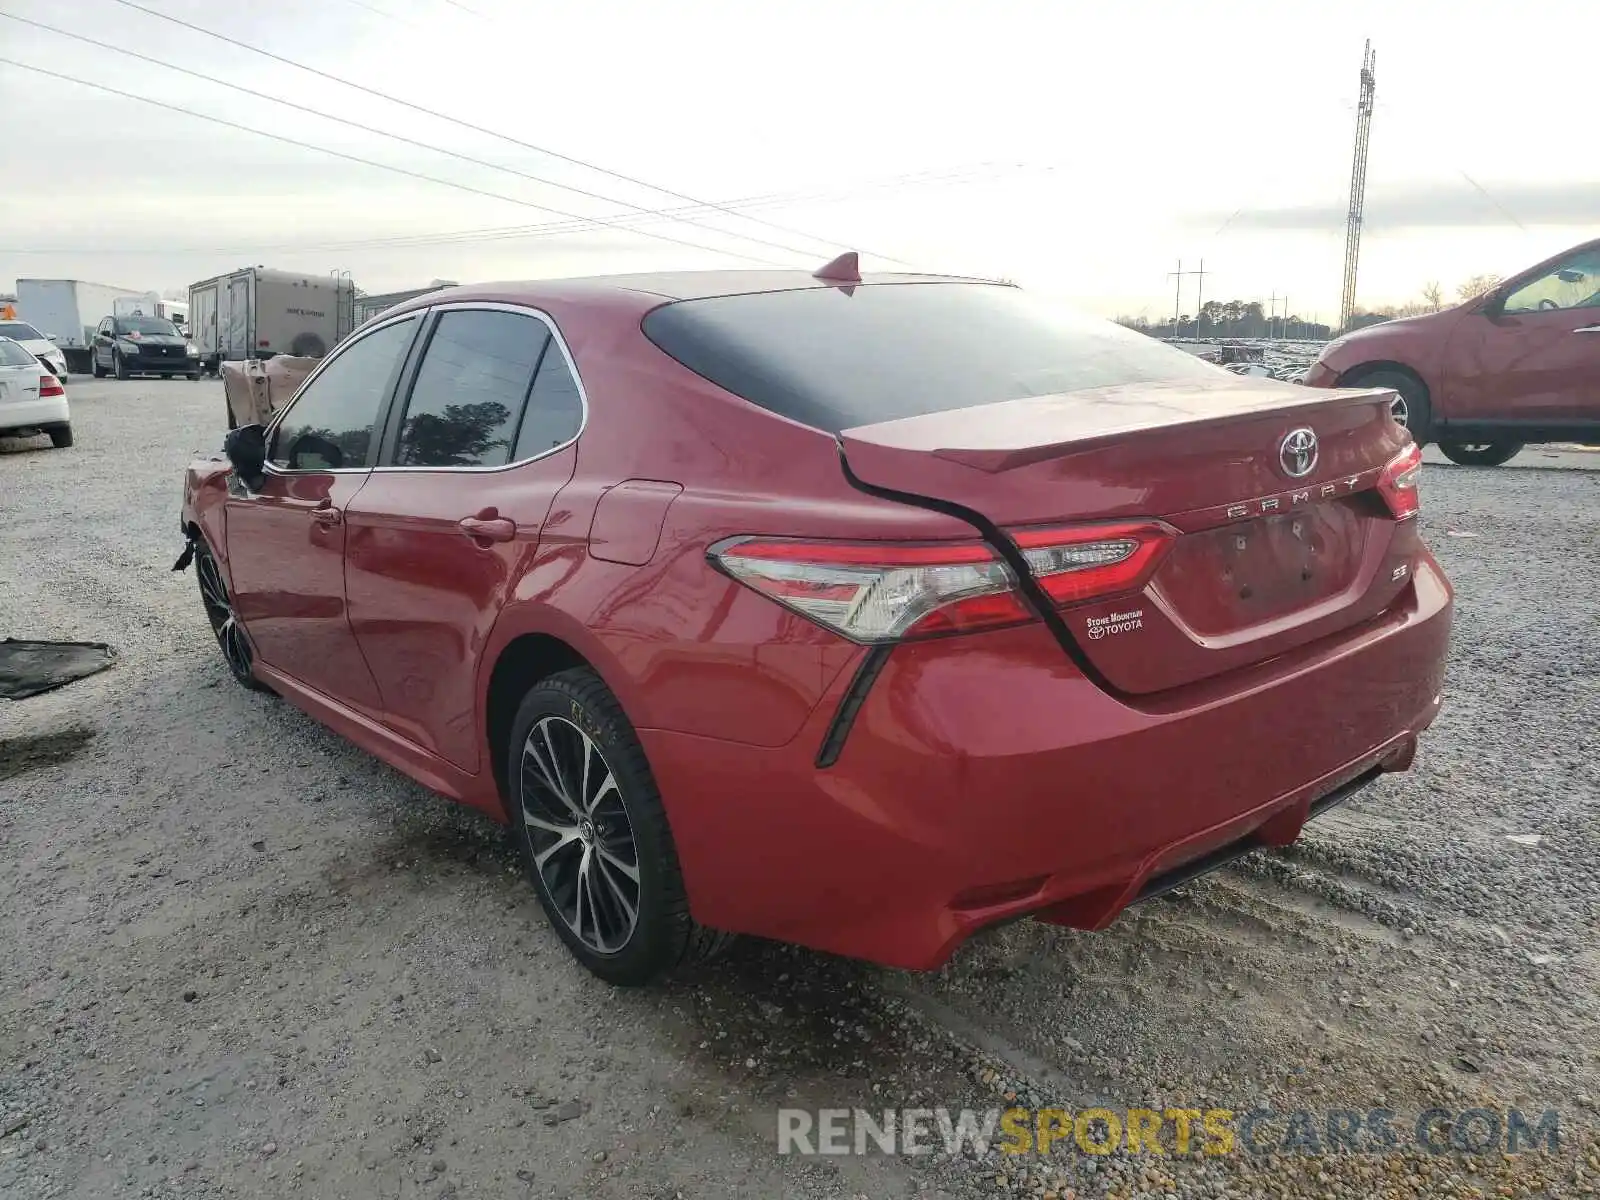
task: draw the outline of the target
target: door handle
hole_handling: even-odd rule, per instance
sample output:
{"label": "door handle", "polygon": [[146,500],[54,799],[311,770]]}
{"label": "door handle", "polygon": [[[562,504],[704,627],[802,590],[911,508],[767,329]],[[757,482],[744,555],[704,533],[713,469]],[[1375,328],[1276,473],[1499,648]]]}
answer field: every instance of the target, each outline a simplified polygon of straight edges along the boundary
{"label": "door handle", "polygon": [[516,524],[511,520],[503,517],[491,518],[468,517],[460,520],[459,526],[466,535],[475,539],[493,542],[508,542],[514,539],[516,532]]}
{"label": "door handle", "polygon": [[1600,333],[1600,324],[1577,328],[1571,332],[1576,333]]}
{"label": "door handle", "polygon": [[342,524],[342,511],[328,502],[324,502],[312,510],[311,517],[314,523],[324,528],[333,528]]}

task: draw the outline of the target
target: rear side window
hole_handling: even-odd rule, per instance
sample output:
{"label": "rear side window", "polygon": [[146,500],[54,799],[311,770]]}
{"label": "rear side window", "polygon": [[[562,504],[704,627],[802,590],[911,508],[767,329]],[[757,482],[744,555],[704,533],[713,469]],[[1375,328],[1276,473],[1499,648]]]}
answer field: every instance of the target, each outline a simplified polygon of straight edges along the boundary
{"label": "rear side window", "polygon": [[31,366],[37,365],[37,361],[33,355],[13,341],[0,338],[0,366],[12,367]]}
{"label": "rear side window", "polygon": [[530,458],[562,445],[577,436],[582,422],[582,401],[579,388],[560,346],[553,339],[545,354],[529,397],[516,445],[516,459]]}
{"label": "rear side window", "polygon": [[492,467],[509,463],[520,415],[551,337],[548,326],[533,316],[493,310],[452,310],[442,314],[429,341],[414,383],[400,435],[395,464],[403,466],[444,467]]}
{"label": "rear side window", "polygon": [[1137,332],[1054,305],[1010,286],[964,283],[907,283],[818,288],[678,301],[653,310],[642,322],[643,332],[662,350],[711,382],[765,409],[831,433],[858,426],[1034,396],[1130,383],[1215,381],[1221,370]]}

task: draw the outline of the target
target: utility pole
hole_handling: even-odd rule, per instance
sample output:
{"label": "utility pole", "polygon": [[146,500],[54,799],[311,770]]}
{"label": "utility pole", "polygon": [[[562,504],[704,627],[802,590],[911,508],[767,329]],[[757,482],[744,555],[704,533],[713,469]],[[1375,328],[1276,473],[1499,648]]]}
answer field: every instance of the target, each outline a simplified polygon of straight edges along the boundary
{"label": "utility pole", "polygon": [[1179,319],[1181,315],[1181,292],[1182,280],[1185,275],[1195,275],[1199,277],[1199,285],[1200,291],[1197,295],[1196,340],[1200,338],[1200,326],[1199,303],[1203,295],[1203,278],[1206,273],[1203,258],[1198,270],[1185,272],[1182,267],[1182,260],[1178,259],[1177,270],[1168,275],[1175,278],[1174,339],[1180,335]]}
{"label": "utility pole", "polygon": [[1173,333],[1175,339],[1179,333],[1179,319],[1181,312],[1181,283],[1183,274],[1181,257],[1177,262],[1177,268],[1175,272],[1168,274],[1176,279],[1175,290],[1175,299]]}
{"label": "utility pole", "polygon": [[1203,257],[1200,261],[1200,268],[1196,273],[1198,277],[1197,284],[1196,329],[1196,340],[1200,340],[1202,335],[1201,326],[1201,321],[1203,306],[1203,281],[1205,273]]}
{"label": "utility pole", "polygon": [[1350,189],[1340,326],[1341,333],[1348,329],[1354,314],[1360,239],[1362,226],[1369,140],[1375,93],[1375,54],[1368,39],[1365,45],[1360,77],[1360,87]]}

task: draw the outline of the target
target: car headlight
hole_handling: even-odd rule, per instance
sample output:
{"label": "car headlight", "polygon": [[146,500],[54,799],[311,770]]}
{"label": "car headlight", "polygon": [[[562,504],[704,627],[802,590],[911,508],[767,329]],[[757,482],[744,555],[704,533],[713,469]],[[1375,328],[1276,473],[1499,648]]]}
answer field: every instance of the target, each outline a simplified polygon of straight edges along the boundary
{"label": "car headlight", "polygon": [[139,353],[141,347],[139,343],[129,340],[122,340],[117,343],[117,349],[127,353]]}
{"label": "car headlight", "polygon": [[186,344],[186,355],[193,357],[198,357],[200,352],[197,346],[191,342]]}

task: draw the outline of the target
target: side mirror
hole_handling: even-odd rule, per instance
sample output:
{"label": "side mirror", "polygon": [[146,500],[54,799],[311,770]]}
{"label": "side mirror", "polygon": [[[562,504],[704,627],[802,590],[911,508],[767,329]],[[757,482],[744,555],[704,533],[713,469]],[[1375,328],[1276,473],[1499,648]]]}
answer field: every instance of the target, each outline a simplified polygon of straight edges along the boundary
{"label": "side mirror", "polygon": [[1498,316],[1502,312],[1507,290],[1502,286],[1492,289],[1481,296],[1476,305],[1476,311],[1490,317]]}
{"label": "side mirror", "polygon": [[265,430],[262,424],[250,424],[233,429],[226,435],[223,446],[224,452],[236,475],[253,491],[259,491],[264,483],[264,467],[266,451]]}

